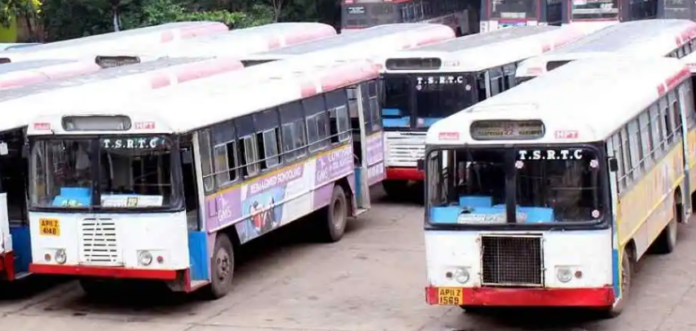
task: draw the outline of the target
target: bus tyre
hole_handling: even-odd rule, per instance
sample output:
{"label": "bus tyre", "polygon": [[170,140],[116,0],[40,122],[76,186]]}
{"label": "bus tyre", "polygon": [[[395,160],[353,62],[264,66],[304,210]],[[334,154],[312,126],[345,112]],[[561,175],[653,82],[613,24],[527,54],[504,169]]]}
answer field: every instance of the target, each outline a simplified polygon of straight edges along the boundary
{"label": "bus tyre", "polygon": [[629,250],[625,249],[622,255],[621,266],[621,282],[620,286],[621,292],[621,298],[613,306],[608,308],[605,313],[606,313],[605,317],[610,318],[616,317],[620,315],[627,304],[630,294],[630,290],[632,282],[633,268],[633,260]]}
{"label": "bus tyre", "polygon": [[383,188],[389,198],[398,198],[403,197],[406,193],[406,189],[408,188],[407,181],[385,180],[382,183]]}
{"label": "bus tyre", "polygon": [[667,254],[671,253],[674,249],[676,245],[677,241],[678,229],[678,217],[677,213],[680,209],[675,202],[673,209],[674,217],[665,227],[655,242],[654,251],[659,254]]}
{"label": "bus tyre", "polygon": [[341,185],[336,184],[334,187],[330,203],[325,209],[326,213],[326,217],[323,217],[323,223],[321,236],[323,241],[330,242],[336,242],[340,240],[344,234],[347,221],[348,207],[346,196],[344,191]]}
{"label": "bus tyre", "polygon": [[233,246],[228,236],[223,233],[218,233],[215,244],[211,261],[211,283],[206,289],[206,298],[213,300],[218,299],[226,295],[231,289],[234,270],[234,261],[235,263]]}

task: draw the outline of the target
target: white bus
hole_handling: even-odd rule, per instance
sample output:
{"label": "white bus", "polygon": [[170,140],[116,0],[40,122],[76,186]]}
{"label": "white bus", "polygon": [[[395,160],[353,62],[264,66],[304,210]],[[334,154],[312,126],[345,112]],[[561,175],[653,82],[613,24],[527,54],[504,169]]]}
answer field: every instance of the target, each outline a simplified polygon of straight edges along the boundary
{"label": "white bus", "polygon": [[[38,273],[82,276],[84,290],[99,292],[98,278],[163,279],[172,289],[187,292],[206,286],[213,299],[229,292],[234,268],[234,247],[316,211],[321,212],[316,229],[328,242],[341,240],[348,217],[358,213],[360,187],[364,187],[364,173],[370,150],[366,140],[372,129],[372,113],[379,113],[376,84],[379,68],[368,61],[314,65],[299,60],[279,62],[244,70],[223,84],[215,78],[160,91],[122,103],[64,103],[30,125],[27,133],[31,150],[30,167],[30,222],[33,259],[31,270]],[[357,103],[348,100],[347,89],[356,87]],[[355,154],[354,146],[360,149],[365,158]],[[248,85],[244,78],[257,81]],[[360,140],[351,139],[356,132]]]}
{"label": "white bus", "polygon": [[56,105],[69,100],[89,102],[93,100],[105,103],[116,102],[120,99],[134,97],[137,93],[179,84],[244,68],[240,61],[221,58],[207,60],[178,58],[106,69],[88,75],[84,75],[90,67],[77,67],[67,64],[68,68],[75,68],[74,77],[66,78],[70,72],[64,68],[51,70],[59,75],[51,76],[57,79],[37,83],[35,71],[25,71],[22,79],[22,72],[6,74],[11,78],[5,79],[2,71],[9,67],[29,64],[33,62],[12,63],[0,66],[0,87],[5,81],[14,86],[24,84],[22,88],[0,90],[0,107],[6,111],[0,124],[0,195],[0,240],[0,279],[12,280],[29,275],[30,252],[29,229],[25,199],[27,190],[26,185],[28,170],[23,159],[24,131],[30,120],[41,114],[49,112]]}
{"label": "white bus", "polygon": [[423,181],[423,172],[417,169],[417,160],[423,158],[426,131],[433,123],[460,110],[511,88],[515,85],[514,75],[517,64],[521,61],[555,49],[563,45],[574,42],[585,35],[575,29],[546,26],[524,26],[512,29],[507,29],[467,36],[393,54],[384,61],[384,100],[382,114],[385,133],[386,180],[382,183],[387,194],[391,196],[404,195],[409,191],[404,189],[409,181]]}
{"label": "white bus", "polygon": [[516,74],[519,83],[529,80],[577,59],[584,59],[614,56],[669,57],[680,58],[692,53],[692,49],[696,48],[696,23],[690,20],[664,19],[652,19],[648,20],[634,21],[617,24],[593,33],[576,43],[525,61],[518,66]]}
{"label": "white bus", "polygon": [[577,306],[605,310],[611,317],[620,313],[629,295],[634,264],[649,251],[671,253],[677,241],[677,224],[686,220],[690,212],[696,154],[690,144],[696,140],[692,87],[688,70],[676,58],[613,58],[579,60],[436,123],[428,131],[425,163],[426,179],[425,241],[428,279],[427,302],[434,305],[458,305],[466,309],[487,306]]}
{"label": "white bus", "polygon": [[250,66],[273,61],[302,57],[308,61],[325,61],[359,59],[371,59],[376,61],[389,52],[416,47],[455,38],[454,32],[450,27],[440,24],[418,23],[403,23],[401,24],[386,24],[359,30],[346,34],[342,34],[301,44],[295,46],[267,52],[250,54],[241,58],[246,65]]}
{"label": "white bus", "polygon": [[164,57],[228,57],[232,58],[248,56],[252,54],[281,49],[317,40],[322,40],[336,35],[335,29],[328,24],[309,22],[302,22],[298,23],[275,23],[249,28],[233,30],[223,33],[219,33],[192,38],[153,49],[130,49],[126,51],[122,49],[108,50],[98,54],[101,61],[137,63],[158,59]]}
{"label": "white bus", "polygon": [[94,59],[96,55],[124,52],[129,53],[150,51],[155,45],[162,45],[199,36],[222,33],[229,31],[225,24],[214,22],[177,22],[142,28],[85,37],[37,45],[29,47],[0,51],[0,63],[4,63],[34,60],[57,59]]}
{"label": "white bus", "polygon": [[37,60],[15,63],[9,63],[0,66],[0,90],[5,89],[24,86],[47,81],[72,77],[92,73],[99,71],[102,68],[93,61],[59,60]]}

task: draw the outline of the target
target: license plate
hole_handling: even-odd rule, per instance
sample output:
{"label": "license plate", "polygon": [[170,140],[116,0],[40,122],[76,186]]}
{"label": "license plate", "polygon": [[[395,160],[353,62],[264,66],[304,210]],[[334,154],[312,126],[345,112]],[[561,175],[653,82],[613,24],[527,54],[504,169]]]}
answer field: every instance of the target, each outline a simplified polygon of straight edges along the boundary
{"label": "license plate", "polygon": [[458,288],[438,288],[438,305],[463,305],[463,293],[462,289]]}
{"label": "license plate", "polygon": [[46,236],[59,236],[60,234],[60,224],[59,220],[55,219],[41,219],[39,220],[40,226],[39,230],[41,235]]}

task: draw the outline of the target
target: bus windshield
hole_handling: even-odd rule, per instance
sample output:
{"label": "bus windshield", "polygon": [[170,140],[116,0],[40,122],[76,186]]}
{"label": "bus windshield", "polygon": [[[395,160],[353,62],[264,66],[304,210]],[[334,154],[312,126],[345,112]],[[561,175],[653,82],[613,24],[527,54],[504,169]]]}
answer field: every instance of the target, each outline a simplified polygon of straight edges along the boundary
{"label": "bus windshield", "polygon": [[383,114],[385,127],[412,127],[411,117],[416,116],[415,128],[427,128],[435,122],[473,105],[475,101],[474,84],[476,77],[472,74],[455,73],[451,74],[403,75],[385,75],[385,87],[386,93]]}
{"label": "bus windshield", "polygon": [[[110,209],[133,208],[174,208],[176,190],[173,189],[172,160],[173,155],[170,140],[164,137],[122,137],[115,137],[56,139],[41,139],[32,143],[31,162],[30,206],[34,208],[106,208]],[[95,187],[97,192],[92,193]]]}
{"label": "bus windshield", "polygon": [[537,15],[537,0],[490,0],[490,19],[503,19],[520,20],[535,19]]}
{"label": "bus windshield", "polygon": [[618,0],[572,0],[572,18],[577,20],[614,19],[618,18],[619,13]]}
{"label": "bus windshield", "polygon": [[[589,147],[565,147],[559,148],[549,148],[533,147],[521,149],[509,149],[473,148],[431,152],[428,159],[426,178],[428,189],[429,221],[433,224],[457,224],[486,225],[507,223],[507,205],[517,206],[515,223],[530,224],[581,222],[599,222],[607,211],[604,195],[601,185],[600,159],[594,149]],[[450,166],[457,169],[452,172],[446,171]]]}

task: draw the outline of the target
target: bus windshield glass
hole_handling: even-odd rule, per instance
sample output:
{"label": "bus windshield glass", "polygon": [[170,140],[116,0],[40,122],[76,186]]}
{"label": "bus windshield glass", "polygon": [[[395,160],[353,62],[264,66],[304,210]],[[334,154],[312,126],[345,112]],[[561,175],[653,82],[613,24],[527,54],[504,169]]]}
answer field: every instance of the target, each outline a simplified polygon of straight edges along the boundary
{"label": "bus windshield glass", "polygon": [[601,20],[608,19],[617,19],[619,14],[618,0],[572,0],[572,18],[578,20],[593,20],[597,19]]}
{"label": "bus windshield glass", "polygon": [[[561,148],[540,148],[509,149],[473,148],[431,152],[428,158],[426,179],[428,188],[429,221],[433,224],[451,224],[490,225],[507,223],[507,206],[517,206],[515,223],[524,224],[565,223],[573,222],[592,223],[599,222],[607,211],[604,195],[601,185],[601,162],[593,148],[585,147],[572,148],[565,146]],[[451,167],[457,171],[447,171]]]}
{"label": "bus windshield glass", "polygon": [[97,139],[44,139],[36,141],[32,144],[31,157],[31,208],[101,208],[116,209],[173,208],[175,192],[172,179],[172,156],[170,140],[166,138],[153,136],[143,137],[101,137]]}
{"label": "bus windshield glass", "polygon": [[385,104],[383,108],[383,115],[385,127],[412,127],[412,116],[416,117],[415,128],[427,128],[435,122],[473,105],[475,101],[474,85],[475,77],[471,74],[458,73],[452,74],[395,75],[385,75]]}
{"label": "bus windshield glass", "polygon": [[521,20],[536,19],[537,13],[537,0],[490,0],[489,8],[490,12],[490,19],[500,19]]}

